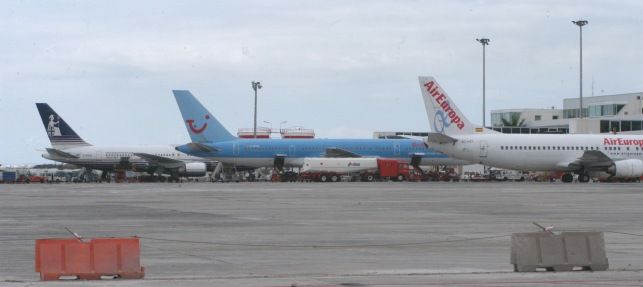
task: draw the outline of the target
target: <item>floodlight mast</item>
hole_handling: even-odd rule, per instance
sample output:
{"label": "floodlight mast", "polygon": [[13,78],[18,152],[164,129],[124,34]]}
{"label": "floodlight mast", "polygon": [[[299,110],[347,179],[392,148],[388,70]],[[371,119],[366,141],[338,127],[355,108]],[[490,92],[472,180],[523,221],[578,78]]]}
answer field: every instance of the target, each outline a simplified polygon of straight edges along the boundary
{"label": "floodlight mast", "polygon": [[485,46],[489,45],[490,39],[486,38],[480,38],[475,40],[482,44],[483,50],[483,92],[482,117],[483,115],[482,121],[483,127],[486,127],[486,65],[486,51]]}
{"label": "floodlight mast", "polygon": [[257,124],[257,91],[262,88],[262,86],[260,82],[254,82],[253,80],[252,85],[252,87],[254,91],[254,119],[253,134],[253,138],[255,138],[256,140],[257,134],[256,136]]}
{"label": "floodlight mast", "polygon": [[582,77],[583,70],[582,66],[583,62],[582,51],[582,30],[583,26],[587,25],[589,21],[585,20],[576,20],[578,21],[573,21],[571,22],[579,27],[580,35],[580,61],[579,92],[580,96],[579,113],[579,118],[583,118],[584,117],[583,112],[583,88],[582,84],[583,76]]}

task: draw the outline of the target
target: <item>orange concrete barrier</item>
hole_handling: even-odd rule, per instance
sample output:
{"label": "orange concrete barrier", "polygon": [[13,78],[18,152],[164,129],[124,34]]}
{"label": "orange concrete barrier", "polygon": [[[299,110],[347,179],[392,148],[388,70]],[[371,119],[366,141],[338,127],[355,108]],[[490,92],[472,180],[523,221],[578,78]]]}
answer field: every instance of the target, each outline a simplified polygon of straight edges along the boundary
{"label": "orange concrete barrier", "polygon": [[140,279],[144,277],[144,269],[140,264],[140,248],[139,239],[135,237],[129,238],[96,238],[86,242],[75,239],[42,239],[36,240],[35,249],[35,271],[40,273],[40,277],[42,281],[57,280],[62,276],[74,276],[79,279],[92,280],[101,279],[101,276],[113,276],[117,278],[134,279]]}

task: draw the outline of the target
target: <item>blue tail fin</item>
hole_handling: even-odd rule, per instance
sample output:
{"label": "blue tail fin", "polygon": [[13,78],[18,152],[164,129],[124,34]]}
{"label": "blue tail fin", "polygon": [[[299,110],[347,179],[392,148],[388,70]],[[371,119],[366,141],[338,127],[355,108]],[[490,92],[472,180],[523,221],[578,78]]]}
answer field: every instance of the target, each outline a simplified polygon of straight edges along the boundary
{"label": "blue tail fin", "polygon": [[229,133],[217,119],[187,90],[173,90],[173,92],[192,142],[202,143],[203,142],[218,142],[232,140],[236,139],[236,137]]}
{"label": "blue tail fin", "polygon": [[88,146],[89,144],[79,137],[69,125],[46,103],[36,103],[36,105],[47,134],[51,143],[52,147],[64,149],[65,148],[80,146]]}

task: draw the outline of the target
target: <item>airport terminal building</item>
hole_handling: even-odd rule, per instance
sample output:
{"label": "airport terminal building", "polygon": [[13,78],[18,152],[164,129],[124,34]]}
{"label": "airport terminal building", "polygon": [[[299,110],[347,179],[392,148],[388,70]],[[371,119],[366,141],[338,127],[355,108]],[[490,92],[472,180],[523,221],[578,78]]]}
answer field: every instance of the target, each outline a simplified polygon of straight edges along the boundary
{"label": "airport terminal building", "polygon": [[[583,98],[583,107],[582,112],[584,117],[580,118],[579,104],[580,98],[567,98],[563,100],[563,108],[535,109],[528,108],[495,110],[491,110],[491,124],[488,128],[504,133],[527,133],[538,134],[549,133],[562,134],[566,133],[583,134],[609,133],[613,132],[627,134],[643,134],[643,92],[632,93],[587,97]],[[376,131],[373,138],[381,138],[405,136],[413,136],[420,137],[427,136],[427,132],[400,131],[396,132]]]}
{"label": "airport terminal building", "polygon": [[608,133],[613,132],[629,134],[643,134],[643,92],[634,93],[587,97],[583,99],[582,119],[580,117],[579,104],[580,98],[568,98],[563,100],[563,109],[517,109],[491,110],[491,128],[504,133],[564,133],[585,134]]}

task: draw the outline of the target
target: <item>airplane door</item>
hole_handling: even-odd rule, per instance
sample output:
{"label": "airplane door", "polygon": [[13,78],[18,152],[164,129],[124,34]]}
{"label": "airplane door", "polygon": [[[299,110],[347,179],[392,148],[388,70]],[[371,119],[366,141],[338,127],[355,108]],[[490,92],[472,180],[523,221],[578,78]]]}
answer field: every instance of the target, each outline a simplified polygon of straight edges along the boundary
{"label": "airplane door", "polygon": [[239,145],[238,143],[234,143],[233,146],[233,154],[234,156],[238,156],[239,154]]}
{"label": "airplane door", "polygon": [[397,143],[395,144],[394,144],[393,148],[394,152],[394,156],[399,156],[400,154],[400,145],[401,144]]}
{"label": "airplane door", "polygon": [[295,153],[295,146],[291,146],[293,145],[289,146],[288,155],[290,157],[294,157]]}
{"label": "airplane door", "polygon": [[480,141],[480,152],[479,156],[482,158],[486,158],[487,157],[488,149],[488,145],[487,141]]}

